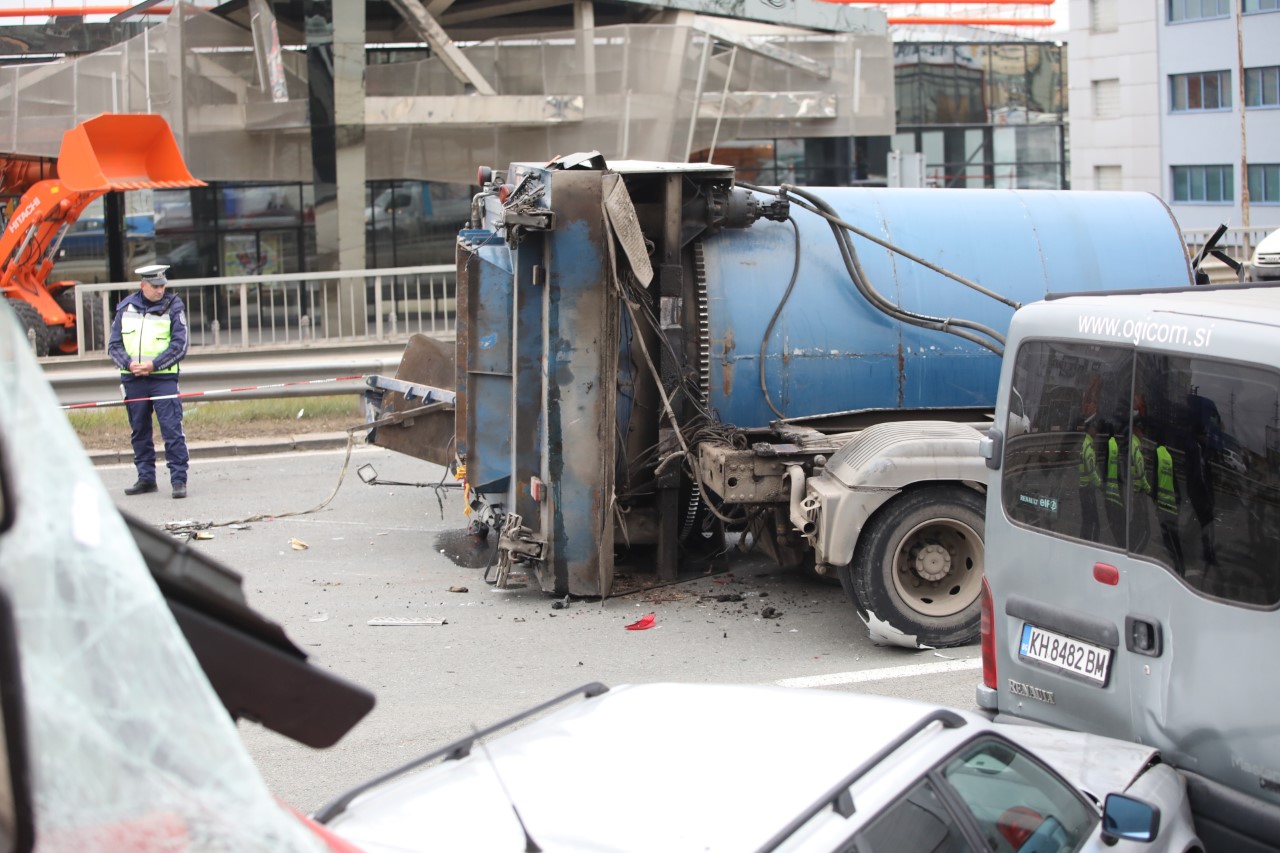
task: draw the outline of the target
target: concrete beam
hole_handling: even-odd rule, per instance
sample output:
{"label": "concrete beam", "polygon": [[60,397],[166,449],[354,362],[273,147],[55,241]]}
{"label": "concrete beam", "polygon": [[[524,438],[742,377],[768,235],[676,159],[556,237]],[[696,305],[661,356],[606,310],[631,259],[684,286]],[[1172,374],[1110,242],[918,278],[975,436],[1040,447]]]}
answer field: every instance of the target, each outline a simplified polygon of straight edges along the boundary
{"label": "concrete beam", "polygon": [[452,41],[446,32],[419,0],[391,0],[392,4],[421,38],[426,42],[460,82],[473,87],[477,93],[484,95],[495,95],[496,91]]}

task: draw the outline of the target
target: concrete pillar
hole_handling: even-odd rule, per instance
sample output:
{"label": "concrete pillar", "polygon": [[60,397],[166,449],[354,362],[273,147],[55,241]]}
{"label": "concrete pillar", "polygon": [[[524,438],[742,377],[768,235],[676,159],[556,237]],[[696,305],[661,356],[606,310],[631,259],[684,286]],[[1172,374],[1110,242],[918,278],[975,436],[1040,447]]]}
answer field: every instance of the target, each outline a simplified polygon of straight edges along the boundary
{"label": "concrete pillar", "polygon": [[[365,268],[365,233],[363,215],[365,204],[364,85],[365,51],[365,4],[332,0],[304,0],[305,27],[307,46],[311,145],[315,208],[316,255],[308,261],[308,270],[320,271]],[[344,288],[359,288],[359,293],[328,294],[328,298],[349,306],[366,304],[363,279],[343,283]],[[363,333],[367,312],[344,310],[329,315],[343,317],[343,333]]]}

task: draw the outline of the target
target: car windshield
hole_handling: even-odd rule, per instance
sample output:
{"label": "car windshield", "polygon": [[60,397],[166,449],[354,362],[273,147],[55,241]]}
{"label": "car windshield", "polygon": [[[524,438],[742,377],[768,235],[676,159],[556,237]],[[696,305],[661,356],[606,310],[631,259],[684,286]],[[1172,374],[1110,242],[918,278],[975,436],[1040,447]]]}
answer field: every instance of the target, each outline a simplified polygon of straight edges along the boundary
{"label": "car windshield", "polygon": [[1001,740],[985,738],[968,746],[944,768],[943,775],[973,815],[992,849],[1004,853],[1031,851],[1050,853],[1071,853],[1081,848],[1098,820],[1097,816],[1070,786],[1013,745]]}
{"label": "car windshield", "polygon": [[6,447],[4,476],[15,505],[15,523],[0,535],[0,588],[13,608],[21,673],[35,827],[43,850],[315,850],[324,848],[275,803],[180,631],[128,531],[94,471],[44,377],[11,310],[0,305],[0,438]]}

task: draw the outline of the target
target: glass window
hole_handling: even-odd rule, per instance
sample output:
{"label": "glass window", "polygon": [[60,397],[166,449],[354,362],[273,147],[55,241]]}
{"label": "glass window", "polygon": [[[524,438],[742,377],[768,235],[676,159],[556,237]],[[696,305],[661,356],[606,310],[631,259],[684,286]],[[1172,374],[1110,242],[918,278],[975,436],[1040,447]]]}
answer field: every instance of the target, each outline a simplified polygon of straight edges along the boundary
{"label": "glass window", "polygon": [[1095,117],[1102,118],[1118,117],[1121,113],[1119,80],[1115,78],[1096,80],[1092,82],[1093,107],[1093,113]]}
{"label": "glass window", "polygon": [[301,225],[301,216],[299,200],[299,185],[247,186],[227,186],[220,188],[222,226],[229,229],[252,229]]}
{"label": "glass window", "polygon": [[1265,204],[1280,204],[1280,164],[1250,164],[1248,182],[1250,199],[1252,203]]}
{"label": "glass window", "polygon": [[855,842],[855,849],[860,853],[967,853],[974,849],[966,840],[956,819],[946,807],[930,783],[924,780],[906,795],[875,818],[870,825],[859,834]]}
{"label": "glass window", "polygon": [[1120,548],[1125,541],[1123,501],[1117,501],[1123,452],[1128,446],[1128,415],[1133,352],[1128,348],[1031,340],[1020,347],[1016,357],[1004,463],[1002,467],[1004,511],[1013,520],[1046,531]]}
{"label": "glass window", "polygon": [[1122,167],[1118,165],[1095,165],[1094,170],[1094,177],[1095,189],[1113,191],[1123,189]]}
{"label": "glass window", "polygon": [[1119,0],[1090,0],[1089,6],[1090,16],[1090,28],[1092,32],[1097,33],[1114,32],[1118,30],[1118,6]]}
{"label": "glass window", "polygon": [[[1134,391],[1135,435],[1139,440],[1147,482],[1133,481],[1134,550],[1162,563],[1194,589],[1235,602],[1272,606],[1280,602],[1280,552],[1274,547],[1280,532],[1280,377],[1270,370],[1202,359],[1141,352],[1137,359]],[[1145,540],[1136,534],[1150,530]]]}
{"label": "glass window", "polygon": [[[1171,23],[1186,20],[1198,20],[1208,18],[1226,17],[1231,13],[1231,7],[1230,0],[1168,0],[1168,19]],[[1274,0],[1251,0],[1254,2],[1274,2]],[[1251,1],[1245,0],[1246,6]]]}
{"label": "glass window", "polygon": [[1080,849],[1088,838],[1098,820],[1096,813],[1071,786],[1053,774],[1028,755],[1006,741],[984,738],[965,747],[961,753],[943,768],[943,776],[975,818],[981,833],[997,853],[1013,853],[1020,850],[1049,850],[1066,853]]}
{"label": "glass window", "polygon": [[1245,13],[1269,11],[1275,11],[1280,9],[1280,0],[1243,0],[1243,10]]}
{"label": "glass window", "polygon": [[1247,108],[1280,106],[1280,66],[1250,68],[1245,70],[1245,104]]}
{"label": "glass window", "polygon": [[1172,112],[1222,110],[1231,108],[1231,76],[1229,71],[1214,71],[1170,76],[1170,103]]}
{"label": "glass window", "polygon": [[1231,202],[1234,198],[1233,185],[1233,166],[1172,166],[1172,180],[1174,201],[1192,203],[1198,202],[1209,203]]}

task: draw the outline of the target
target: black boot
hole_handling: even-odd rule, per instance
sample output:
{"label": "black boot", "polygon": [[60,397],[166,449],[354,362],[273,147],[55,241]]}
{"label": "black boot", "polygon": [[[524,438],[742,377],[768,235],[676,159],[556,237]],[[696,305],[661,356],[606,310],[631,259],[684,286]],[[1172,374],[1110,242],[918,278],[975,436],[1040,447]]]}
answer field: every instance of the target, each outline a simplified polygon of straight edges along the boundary
{"label": "black boot", "polygon": [[176,482],[172,484],[172,499],[182,499],[187,496],[186,483],[184,482]]}
{"label": "black boot", "polygon": [[156,492],[158,489],[156,481],[148,481],[139,479],[131,486],[125,488],[124,493],[129,496],[145,493]]}

